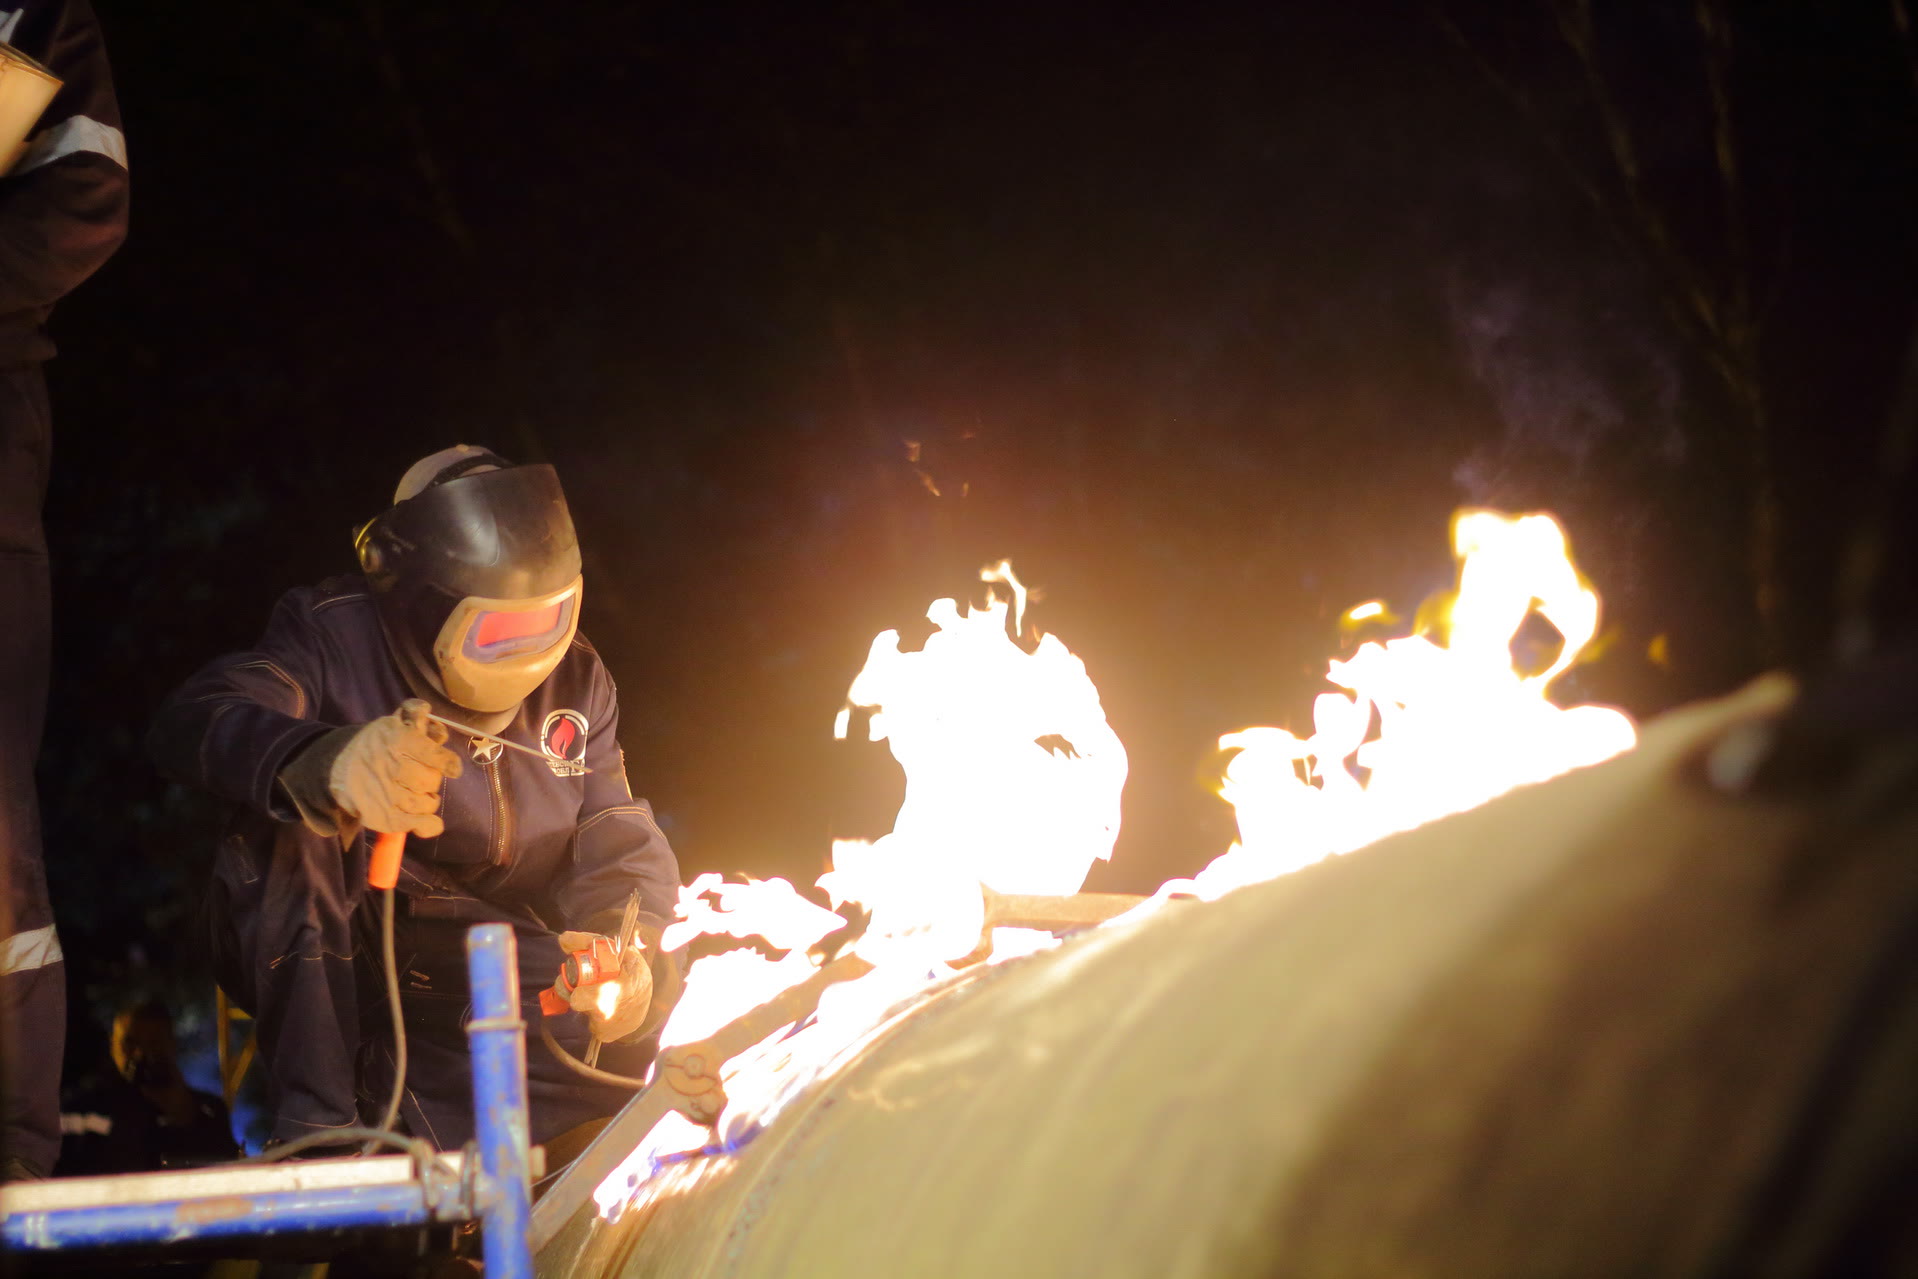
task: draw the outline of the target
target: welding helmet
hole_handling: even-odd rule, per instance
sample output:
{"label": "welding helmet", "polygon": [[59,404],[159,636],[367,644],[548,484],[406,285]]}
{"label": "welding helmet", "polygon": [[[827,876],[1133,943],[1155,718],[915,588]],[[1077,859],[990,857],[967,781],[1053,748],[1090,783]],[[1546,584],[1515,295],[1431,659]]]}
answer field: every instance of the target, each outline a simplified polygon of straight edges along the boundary
{"label": "welding helmet", "polygon": [[410,467],[394,494],[394,505],[363,525],[355,539],[360,565],[372,590],[387,643],[411,691],[488,732],[499,732],[563,658],[577,630],[582,585],[581,562],[572,521],[556,473],[550,465],[515,465],[486,450],[463,445],[433,454]]}

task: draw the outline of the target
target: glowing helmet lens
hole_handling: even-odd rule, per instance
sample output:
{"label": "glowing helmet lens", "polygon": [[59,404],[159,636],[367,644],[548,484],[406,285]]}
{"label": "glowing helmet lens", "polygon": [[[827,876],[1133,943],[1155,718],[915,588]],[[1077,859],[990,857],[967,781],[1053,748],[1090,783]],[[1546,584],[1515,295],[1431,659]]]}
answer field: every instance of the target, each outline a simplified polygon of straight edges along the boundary
{"label": "glowing helmet lens", "polygon": [[560,590],[529,598],[503,599],[466,598],[453,608],[434,646],[434,660],[443,686],[457,706],[485,712],[507,711],[531,694],[563,658],[577,630],[581,582],[578,577]]}
{"label": "glowing helmet lens", "polygon": [[538,651],[547,647],[564,634],[569,620],[572,603],[570,599],[543,607],[517,611],[487,611],[480,614],[474,624],[465,648],[468,655],[480,661],[492,661],[521,653]]}

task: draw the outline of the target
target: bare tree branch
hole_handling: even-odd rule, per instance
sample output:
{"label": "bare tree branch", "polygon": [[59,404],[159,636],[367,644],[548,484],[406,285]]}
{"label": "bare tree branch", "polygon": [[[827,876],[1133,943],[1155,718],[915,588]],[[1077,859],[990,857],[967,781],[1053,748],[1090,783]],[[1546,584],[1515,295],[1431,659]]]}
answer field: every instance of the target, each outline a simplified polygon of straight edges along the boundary
{"label": "bare tree branch", "polygon": [[1904,49],[1915,91],[1918,91],[1918,36],[1914,36],[1914,26],[1907,0],[1889,0],[1893,25]]}
{"label": "bare tree branch", "polygon": [[1704,42],[1705,69],[1713,115],[1714,153],[1720,181],[1728,258],[1728,336],[1735,346],[1744,346],[1750,336],[1744,331],[1751,324],[1749,264],[1729,79],[1732,59],[1732,30],[1721,0],[1696,0],[1695,17]]}
{"label": "bare tree branch", "polygon": [[[1561,0],[1554,7],[1561,35],[1576,57],[1639,234],[1675,287],[1696,323],[1715,349],[1722,346],[1726,327],[1712,285],[1680,247],[1668,221],[1649,196],[1628,121],[1605,78],[1598,57],[1590,0]],[[1708,353],[1715,367],[1730,382],[1738,375],[1723,359],[1721,349]]]}
{"label": "bare tree branch", "polygon": [[1723,447],[1740,462],[1747,507],[1746,562],[1764,657],[1775,662],[1782,654],[1777,554],[1780,518],[1768,419],[1759,373],[1758,332],[1753,313],[1730,82],[1732,30],[1719,0],[1695,0],[1695,13],[1705,44],[1705,71],[1712,107],[1714,161],[1719,181],[1729,259],[1728,280],[1722,284],[1686,249],[1650,190],[1628,118],[1603,70],[1591,0],[1555,0],[1553,9],[1559,33],[1577,64],[1617,178],[1617,197],[1573,158],[1557,127],[1517,82],[1494,67],[1441,9],[1433,12],[1440,26],[1529,124],[1569,179],[1621,245],[1644,254],[1664,285],[1660,295],[1679,332],[1688,338],[1727,393],[1733,419]]}
{"label": "bare tree branch", "polygon": [[378,0],[362,0],[361,13],[376,64],[388,89],[396,113],[411,145],[414,163],[430,199],[437,224],[464,257],[475,253],[475,241],[456,205],[435,154],[421,116],[387,32],[382,6]]}
{"label": "bare tree branch", "polygon": [[1705,72],[1712,109],[1714,153],[1721,192],[1723,226],[1727,251],[1727,275],[1723,339],[1729,364],[1737,371],[1730,390],[1744,412],[1752,526],[1749,533],[1750,568],[1759,617],[1771,659],[1782,657],[1779,618],[1783,605],[1777,560],[1782,521],[1769,414],[1762,389],[1757,324],[1752,311],[1752,283],[1730,83],[1733,48],[1733,30],[1722,0],[1696,0],[1694,11],[1703,44]]}
{"label": "bare tree branch", "polygon": [[[1876,617],[1878,598],[1891,557],[1892,521],[1900,490],[1918,462],[1918,328],[1908,344],[1889,418],[1880,440],[1876,468],[1843,554],[1837,591],[1839,618],[1834,654],[1840,662],[1854,662],[1869,655],[1878,641]],[[1893,28],[1905,53],[1914,91],[1918,94],[1918,41],[1907,0],[1889,0]]]}

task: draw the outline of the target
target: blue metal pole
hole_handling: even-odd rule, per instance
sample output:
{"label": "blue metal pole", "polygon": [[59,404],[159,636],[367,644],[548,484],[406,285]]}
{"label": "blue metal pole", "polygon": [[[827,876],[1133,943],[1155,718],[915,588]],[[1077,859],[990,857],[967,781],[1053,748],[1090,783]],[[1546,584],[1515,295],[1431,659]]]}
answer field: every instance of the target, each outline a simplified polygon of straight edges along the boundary
{"label": "blue metal pole", "polygon": [[515,937],[509,924],[475,925],[466,935],[473,1017],[467,1028],[471,1047],[476,1131],[484,1183],[481,1189],[484,1268],[487,1279],[533,1279],[530,1237],[529,1128],[525,1078],[525,1025],[521,1018]]}
{"label": "blue metal pole", "polygon": [[351,1228],[420,1226],[447,1217],[434,1211],[424,1187],[417,1181],[405,1184],[229,1195],[157,1203],[115,1204],[6,1214],[0,1218],[0,1247],[9,1252],[39,1252],[88,1247],[162,1244],[196,1240],[309,1233]]}

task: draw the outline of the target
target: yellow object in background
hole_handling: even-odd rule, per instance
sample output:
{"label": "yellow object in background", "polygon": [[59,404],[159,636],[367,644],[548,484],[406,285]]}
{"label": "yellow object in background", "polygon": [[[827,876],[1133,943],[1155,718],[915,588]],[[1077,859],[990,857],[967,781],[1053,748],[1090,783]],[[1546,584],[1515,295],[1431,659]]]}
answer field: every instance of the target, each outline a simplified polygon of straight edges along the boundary
{"label": "yellow object in background", "polygon": [[29,135],[63,83],[37,61],[8,45],[0,44],[0,174],[11,172],[25,151]]}
{"label": "yellow object in background", "polygon": [[1660,633],[1651,640],[1647,650],[1647,658],[1655,666],[1662,670],[1669,670],[1671,662],[1670,645],[1668,634]]}

